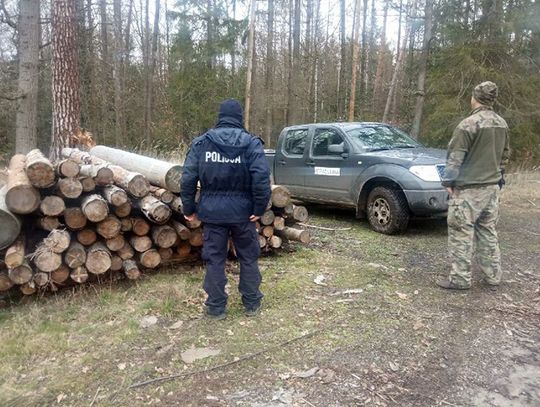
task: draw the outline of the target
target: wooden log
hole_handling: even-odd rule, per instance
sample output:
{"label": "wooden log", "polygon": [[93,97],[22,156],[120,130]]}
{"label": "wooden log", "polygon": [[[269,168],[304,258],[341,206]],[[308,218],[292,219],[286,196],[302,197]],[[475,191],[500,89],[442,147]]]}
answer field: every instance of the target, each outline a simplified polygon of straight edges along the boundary
{"label": "wooden log", "polygon": [[180,241],[178,245],[177,246],[177,251],[178,255],[182,258],[188,257],[191,251],[191,246],[189,242],[190,241]]}
{"label": "wooden log", "polygon": [[113,215],[109,215],[102,221],[97,224],[96,228],[96,232],[101,236],[106,239],[110,239],[120,234],[121,228],[121,223],[119,219]]}
{"label": "wooden log", "polygon": [[112,170],[108,166],[108,164],[99,164],[95,165],[91,164],[85,164],[80,167],[80,174],[82,177],[91,179],[95,185],[104,186],[113,184],[114,180],[114,174]]}
{"label": "wooden log", "polygon": [[292,216],[295,221],[300,222],[306,222],[308,219],[308,212],[305,206],[298,206],[294,205],[293,208],[293,212]]}
{"label": "wooden log", "polygon": [[25,261],[26,249],[25,251],[26,241],[24,235],[20,235],[14,243],[7,249],[4,260],[5,266],[10,269],[17,267],[22,265]]}
{"label": "wooden log", "polygon": [[62,225],[58,217],[50,216],[43,216],[45,217],[40,217],[36,219],[36,224],[38,228],[45,230],[50,232],[51,231],[55,229],[59,229]]}
{"label": "wooden log", "polygon": [[26,158],[26,163],[25,168],[27,176],[33,186],[37,188],[48,188],[55,184],[56,176],[54,167],[50,161],[43,155],[39,149],[34,149],[27,153]]}
{"label": "wooden log", "polygon": [[9,211],[15,214],[28,214],[33,212],[39,207],[40,201],[40,195],[38,191],[30,182],[25,172],[26,156],[20,154],[16,154],[10,159],[7,187],[4,197],[6,206]]}
{"label": "wooden log", "polygon": [[125,260],[130,259],[134,257],[134,252],[133,248],[130,244],[126,242],[124,246],[115,253],[123,260]]}
{"label": "wooden log", "polygon": [[163,224],[169,221],[171,217],[172,213],[170,207],[151,195],[147,195],[137,202],[138,207],[147,219],[154,223],[159,224]]}
{"label": "wooden log", "polygon": [[86,261],[86,249],[81,243],[77,242],[71,242],[71,243],[64,256],[64,261],[66,265],[70,268],[75,268],[84,265]]}
{"label": "wooden log", "polygon": [[308,231],[289,227],[285,227],[282,231],[276,231],[276,234],[281,237],[291,240],[298,241],[302,243],[306,244],[310,242],[310,236]]}
{"label": "wooden log", "polygon": [[65,209],[64,214],[64,222],[67,227],[71,230],[77,231],[83,229],[87,223],[87,219],[80,207],[70,207]]}
{"label": "wooden log", "polygon": [[62,215],[65,209],[65,205],[64,201],[60,196],[50,195],[43,198],[40,205],[40,210],[43,215],[56,217]]}
{"label": "wooden log", "polygon": [[12,244],[19,234],[21,229],[21,220],[7,208],[6,201],[5,202],[6,197],[7,187],[0,188],[0,250],[5,248]]}
{"label": "wooden log", "polygon": [[170,247],[168,248],[159,248],[158,251],[160,255],[162,261],[168,260],[172,258],[174,253],[172,248]]}
{"label": "wooden log", "polygon": [[88,271],[85,267],[86,266],[80,266],[76,268],[70,271],[70,279],[77,283],[81,284],[87,281],[89,276]]}
{"label": "wooden log", "polygon": [[283,215],[286,217],[290,217],[293,215],[294,207],[294,206],[291,202],[284,207],[282,209],[281,207]]}
{"label": "wooden log", "polygon": [[139,263],[144,267],[152,269],[158,267],[161,262],[161,258],[159,252],[155,249],[151,249],[139,254],[138,259],[139,259]]}
{"label": "wooden log", "polygon": [[160,188],[152,185],[150,187],[150,193],[165,204],[171,204],[176,197],[175,196],[170,190],[164,188]]}
{"label": "wooden log", "polygon": [[0,273],[0,292],[4,291],[8,291],[10,289],[14,286],[14,282],[9,278],[8,271],[6,270],[1,270]]}
{"label": "wooden log", "polygon": [[182,215],[183,213],[183,205],[182,201],[180,197],[175,197],[171,203],[169,205],[174,212],[179,214]]}
{"label": "wooden log", "polygon": [[150,249],[152,246],[152,241],[149,236],[132,236],[130,239],[130,244],[133,248],[136,251],[141,253],[146,251]]}
{"label": "wooden log", "polygon": [[57,284],[61,284],[68,280],[70,275],[70,269],[64,264],[62,264],[59,268],[51,272],[51,281]]}
{"label": "wooden log", "polygon": [[189,240],[190,245],[194,247],[198,247],[202,246],[204,241],[202,228],[192,229],[191,234]]}
{"label": "wooden log", "polygon": [[8,270],[8,275],[11,281],[15,284],[20,285],[31,281],[34,273],[30,265],[26,262],[21,265],[14,268]]}
{"label": "wooden log", "polygon": [[282,208],[289,204],[291,199],[291,195],[289,191],[286,187],[278,185],[273,185],[271,188],[272,192],[271,193],[271,197],[272,205],[279,208]]}
{"label": "wooden log", "polygon": [[71,159],[63,159],[56,164],[56,172],[60,177],[64,177],[73,178],[78,176],[80,172],[80,167],[78,163]]}
{"label": "wooden log", "polygon": [[95,223],[100,222],[107,218],[109,211],[108,205],[105,199],[101,196],[97,194],[92,194],[83,198],[81,203],[81,207],[82,211],[88,220]]}
{"label": "wooden log", "polygon": [[190,229],[196,229],[201,227],[202,223],[198,217],[194,218],[196,219],[190,221],[186,219],[184,219],[184,222],[186,226]]}
{"label": "wooden log", "polygon": [[37,292],[37,288],[34,282],[32,281],[25,283],[19,287],[20,291],[25,295],[32,295],[36,293]]}
{"label": "wooden log", "polygon": [[106,199],[108,203],[116,207],[121,206],[129,202],[128,194],[122,189],[114,185],[103,188],[102,195]]}
{"label": "wooden log", "polygon": [[122,270],[123,266],[123,261],[121,257],[117,255],[112,255],[111,260],[111,270],[114,271],[118,271]]}
{"label": "wooden log", "polygon": [[89,246],[95,243],[97,239],[97,235],[95,231],[92,229],[85,228],[77,232],[77,239],[81,244],[85,246]]}
{"label": "wooden log", "polygon": [[120,218],[125,218],[129,216],[131,212],[132,208],[132,204],[130,200],[127,200],[129,201],[119,206],[113,208],[113,210],[116,216]]}
{"label": "wooden log", "polygon": [[115,252],[119,250],[126,244],[126,240],[125,240],[123,235],[121,234],[117,234],[117,235],[111,238],[106,240],[106,245],[108,249]]}
{"label": "wooden log", "polygon": [[261,249],[265,247],[267,243],[266,238],[264,236],[260,235],[258,235],[259,246]]}
{"label": "wooden log", "polygon": [[274,230],[283,230],[285,227],[285,220],[283,217],[277,216],[276,216],[273,223]]}
{"label": "wooden log", "polygon": [[80,181],[83,188],[83,192],[92,192],[96,189],[96,185],[95,181],[91,178],[80,178]]}
{"label": "wooden log", "polygon": [[111,253],[102,243],[96,243],[90,247],[87,252],[87,256],[85,264],[86,269],[91,273],[96,274],[102,274],[111,268],[112,261],[111,260]]}
{"label": "wooden log", "polygon": [[83,191],[83,187],[80,181],[76,178],[62,178],[57,181],[56,188],[59,195],[65,198],[70,199],[75,199],[80,197]]}
{"label": "wooden log", "polygon": [[260,218],[260,223],[265,226],[272,225],[273,222],[275,218],[274,212],[272,210],[268,210],[264,212],[264,213]]}
{"label": "wooden log", "polygon": [[[71,237],[68,231],[59,229],[56,229],[51,231],[47,237],[43,240],[43,244],[48,248],[54,253],[63,253],[70,247]],[[46,271],[45,269],[41,271]]]}
{"label": "wooden log", "polygon": [[150,231],[151,227],[149,223],[145,220],[141,218],[132,218],[132,229],[133,233],[139,236],[143,236],[148,234]]}
{"label": "wooden log", "polygon": [[282,245],[282,240],[279,236],[273,235],[268,240],[268,244],[271,248],[276,249],[280,248]]}
{"label": "wooden log", "polygon": [[120,219],[121,225],[121,232],[127,232],[132,231],[133,226],[131,218],[122,218]]}
{"label": "wooden log", "polygon": [[109,168],[113,171],[114,177],[114,182],[119,186],[136,198],[141,198],[146,196],[149,192],[150,185],[144,176],[139,173],[131,172],[119,166],[115,165],[110,165]]}
{"label": "wooden log", "polygon": [[152,230],[152,237],[154,244],[160,248],[169,248],[175,245],[176,241],[177,241],[178,237],[176,230],[170,226],[166,225],[155,227]]}
{"label": "wooden log", "polygon": [[41,243],[36,250],[33,261],[36,266],[40,271],[47,272],[51,272],[57,269],[61,266],[62,262],[62,258],[61,254],[52,252],[48,247]]}
{"label": "wooden log", "polygon": [[123,268],[124,272],[128,279],[134,280],[139,278],[141,274],[136,262],[134,260],[128,259],[123,261]]}
{"label": "wooden log", "polygon": [[181,223],[176,221],[172,221],[171,224],[175,230],[178,236],[181,240],[189,240],[189,239],[191,235],[191,231],[186,226]]}
{"label": "wooden log", "polygon": [[50,273],[40,272],[36,272],[33,277],[33,280],[37,287],[44,287],[49,284],[50,280]]}
{"label": "wooden log", "polygon": [[271,226],[266,226],[262,228],[261,233],[264,237],[269,238],[274,235],[274,228]]}
{"label": "wooden log", "polygon": [[143,175],[151,184],[156,185],[176,193],[180,192],[180,183],[182,172],[182,166],[177,164],[170,163],[156,159],[100,145],[94,147],[89,151],[92,155],[122,167],[130,171],[137,172]]}

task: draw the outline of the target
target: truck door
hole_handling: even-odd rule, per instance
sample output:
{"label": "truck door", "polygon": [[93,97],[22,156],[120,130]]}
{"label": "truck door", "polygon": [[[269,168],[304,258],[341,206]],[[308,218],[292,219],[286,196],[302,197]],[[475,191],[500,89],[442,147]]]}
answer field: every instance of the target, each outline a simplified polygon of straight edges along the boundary
{"label": "truck door", "polygon": [[351,203],[350,192],[357,170],[350,155],[351,148],[340,131],[334,128],[316,128],[313,135],[306,164],[311,168],[306,175],[305,180],[306,193],[315,198],[328,202]]}
{"label": "truck door", "polygon": [[274,166],[274,178],[276,184],[287,186],[290,190],[293,196],[301,196],[304,188],[304,180],[306,172],[311,168],[305,166],[305,156],[308,137],[308,127],[303,128],[295,128],[289,130],[282,136],[280,146],[276,152]]}

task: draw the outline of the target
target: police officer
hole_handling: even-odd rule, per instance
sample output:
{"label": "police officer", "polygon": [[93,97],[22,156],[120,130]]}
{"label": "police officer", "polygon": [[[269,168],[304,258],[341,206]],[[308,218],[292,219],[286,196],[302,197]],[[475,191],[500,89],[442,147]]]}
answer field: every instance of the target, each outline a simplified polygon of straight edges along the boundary
{"label": "police officer", "polygon": [[499,206],[500,190],[503,181],[504,167],[510,157],[508,127],[505,121],[493,111],[492,107],[498,95],[498,89],[495,83],[488,81],[480,84],[474,88],[471,100],[472,113],[457,126],[449,143],[446,167],[442,183],[449,191],[448,230],[448,243],[451,260],[451,269],[449,277],[437,282],[440,287],[447,289],[468,289],[471,285],[471,262],[473,255],[473,248],[476,247],[479,267],[483,273],[485,283],[494,291],[501,281],[500,253],[496,228],[499,217]]}
{"label": "police officer", "polygon": [[[204,235],[203,258],[207,266],[204,284],[204,288],[208,296],[205,303],[207,316],[213,319],[225,319],[227,302],[225,266],[229,237],[232,237],[240,264],[240,276],[239,289],[247,316],[256,315],[260,309],[263,295],[260,290],[261,276],[258,265],[260,250],[255,223],[265,211],[271,195],[270,182],[270,171],[264,153],[262,140],[249,134],[243,126],[243,108],[237,100],[229,99],[221,103],[217,125],[193,141],[185,162],[181,184],[181,196],[185,218],[191,221],[197,217],[203,222]],[[201,187],[199,202],[195,202],[198,181]]]}

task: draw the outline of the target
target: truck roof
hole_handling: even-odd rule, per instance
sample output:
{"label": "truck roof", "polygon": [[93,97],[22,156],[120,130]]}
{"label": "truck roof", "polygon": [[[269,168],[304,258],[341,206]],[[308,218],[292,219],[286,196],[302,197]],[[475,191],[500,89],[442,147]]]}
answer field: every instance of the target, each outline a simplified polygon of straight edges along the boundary
{"label": "truck roof", "polygon": [[324,122],[320,123],[311,123],[299,124],[285,127],[285,129],[290,129],[298,127],[313,126],[332,126],[339,127],[344,129],[352,127],[364,126],[375,125],[380,125],[387,126],[387,123],[373,122]]}

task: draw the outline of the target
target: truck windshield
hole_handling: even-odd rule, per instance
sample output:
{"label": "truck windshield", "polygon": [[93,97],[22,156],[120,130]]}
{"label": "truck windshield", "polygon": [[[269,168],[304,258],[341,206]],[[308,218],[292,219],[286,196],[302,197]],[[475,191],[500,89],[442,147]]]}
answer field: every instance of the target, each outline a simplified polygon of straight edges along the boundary
{"label": "truck windshield", "polygon": [[375,151],[395,149],[423,147],[422,145],[413,139],[404,132],[396,128],[389,126],[374,125],[372,126],[361,126],[349,129],[346,131],[351,140],[363,149],[370,151]]}

